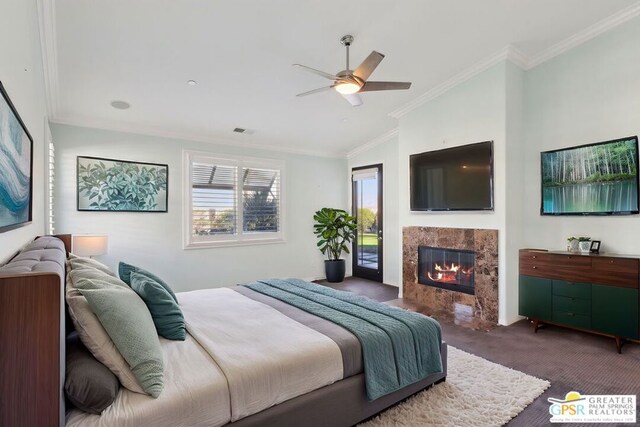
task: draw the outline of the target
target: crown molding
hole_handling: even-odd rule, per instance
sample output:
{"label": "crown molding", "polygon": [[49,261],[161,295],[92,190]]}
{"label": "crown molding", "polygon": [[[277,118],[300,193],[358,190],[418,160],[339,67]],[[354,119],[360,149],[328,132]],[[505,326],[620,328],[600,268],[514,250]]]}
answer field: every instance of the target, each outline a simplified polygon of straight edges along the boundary
{"label": "crown molding", "polygon": [[44,76],[44,80],[46,103],[49,117],[55,116],[59,110],[58,99],[59,101],[59,84],[58,75],[56,21],[56,5],[55,0],[37,0],[38,23]]}
{"label": "crown molding", "polygon": [[469,80],[490,68],[504,61],[508,60],[521,68],[526,69],[528,62],[527,57],[514,46],[508,45],[497,52],[476,63],[462,72],[439,84],[398,109],[388,114],[392,117],[398,119],[413,110],[443,94],[453,88]]}
{"label": "crown molding", "polygon": [[394,128],[371,140],[351,150],[346,154],[347,158],[351,158],[355,156],[387,141],[399,135],[399,128]]}
{"label": "crown molding", "polygon": [[343,151],[332,152],[321,150],[313,150],[303,149],[235,140],[228,140],[203,134],[190,133],[165,130],[154,127],[129,124],[125,124],[105,120],[74,117],[52,117],[49,121],[57,124],[88,128],[117,132],[148,136],[193,142],[198,142],[245,148],[317,157],[336,158],[340,158],[344,159],[347,154]]}
{"label": "crown molding", "polygon": [[503,61],[507,60],[527,71],[608,31],[640,15],[640,1],[570,36],[558,43],[533,56],[529,57],[512,45],[508,45],[499,51],[482,60],[460,73],[438,85],[396,110],[388,114],[392,117],[398,119],[427,102],[441,95],[456,86],[463,83],[493,66]]}
{"label": "crown molding", "polygon": [[571,36],[556,44],[531,57],[528,63],[527,70],[535,67],[588,41],[640,15],[640,2],[638,2],[584,29],[579,31]]}

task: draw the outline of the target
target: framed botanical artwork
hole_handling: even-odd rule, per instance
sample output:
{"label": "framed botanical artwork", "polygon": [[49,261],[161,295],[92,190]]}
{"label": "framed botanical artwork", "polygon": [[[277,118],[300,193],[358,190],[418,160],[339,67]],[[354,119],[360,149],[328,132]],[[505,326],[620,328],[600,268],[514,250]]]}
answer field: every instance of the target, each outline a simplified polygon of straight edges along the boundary
{"label": "framed botanical artwork", "polygon": [[0,232],[6,231],[28,223],[32,220],[32,172],[33,140],[16,110],[3,86],[0,81],[0,91],[2,95],[0,99]]}
{"label": "framed botanical artwork", "polygon": [[77,211],[109,211],[132,212],[167,212],[168,198],[168,165],[91,157],[77,156]]}

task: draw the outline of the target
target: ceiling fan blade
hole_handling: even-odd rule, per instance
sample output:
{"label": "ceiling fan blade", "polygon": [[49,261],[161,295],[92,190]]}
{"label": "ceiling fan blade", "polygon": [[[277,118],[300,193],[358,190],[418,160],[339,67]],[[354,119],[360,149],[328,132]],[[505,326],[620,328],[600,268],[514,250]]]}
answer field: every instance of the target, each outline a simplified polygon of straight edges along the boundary
{"label": "ceiling fan blade", "polygon": [[334,88],[335,85],[331,85],[331,86],[324,87],[316,89],[302,93],[295,95],[298,97],[306,96],[309,95],[321,92]]}
{"label": "ceiling fan blade", "polygon": [[304,65],[298,64],[293,64],[293,66],[299,67],[305,70],[321,76],[331,80],[335,80],[339,78],[338,77],[329,73],[324,72]]}
{"label": "ceiling fan blade", "polygon": [[385,82],[372,81],[368,82],[365,82],[364,86],[360,90],[360,92],[374,91],[393,90],[400,90],[409,89],[411,85],[411,82]]}
{"label": "ceiling fan blade", "polygon": [[354,94],[347,94],[349,95],[342,94],[341,96],[347,100],[352,106],[358,106],[362,105],[363,102],[360,96],[356,93]]}
{"label": "ceiling fan blade", "polygon": [[384,58],[384,55],[376,51],[372,51],[372,53],[354,70],[353,74],[357,77],[361,79],[366,81],[372,73]]}

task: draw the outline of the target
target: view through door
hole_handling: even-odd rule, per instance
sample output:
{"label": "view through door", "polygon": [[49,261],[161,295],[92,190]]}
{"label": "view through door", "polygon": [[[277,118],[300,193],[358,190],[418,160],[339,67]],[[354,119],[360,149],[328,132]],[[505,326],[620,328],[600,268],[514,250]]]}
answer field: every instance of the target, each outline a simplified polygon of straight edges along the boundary
{"label": "view through door", "polygon": [[383,234],[382,183],[383,177],[382,164],[367,166],[352,169],[352,209],[358,225],[353,245],[353,264],[352,271],[354,276],[382,282],[383,278],[383,270],[382,266],[383,256]]}

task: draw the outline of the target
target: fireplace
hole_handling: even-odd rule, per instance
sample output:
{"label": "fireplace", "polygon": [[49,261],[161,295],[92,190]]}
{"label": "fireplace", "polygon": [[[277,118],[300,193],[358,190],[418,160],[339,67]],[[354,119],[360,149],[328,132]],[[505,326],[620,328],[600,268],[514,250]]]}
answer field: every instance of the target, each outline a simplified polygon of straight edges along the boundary
{"label": "fireplace", "polygon": [[475,258],[475,252],[468,250],[452,249],[427,246],[419,246],[418,251],[418,282],[421,284],[474,295],[475,293],[475,274],[474,270]]}

